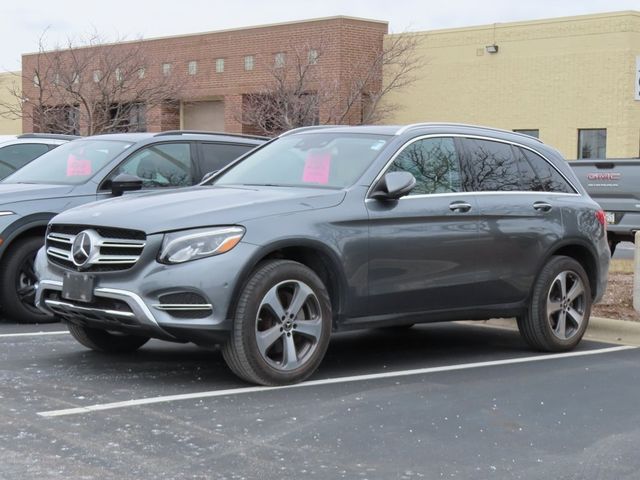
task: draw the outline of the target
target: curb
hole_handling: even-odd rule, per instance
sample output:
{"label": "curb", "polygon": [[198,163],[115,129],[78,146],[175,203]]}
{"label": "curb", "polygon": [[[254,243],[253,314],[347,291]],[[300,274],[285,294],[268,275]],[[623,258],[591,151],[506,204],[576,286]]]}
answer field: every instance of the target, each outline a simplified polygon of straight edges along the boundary
{"label": "curb", "polygon": [[[585,334],[584,338],[588,340],[624,345],[629,345],[640,346],[640,322],[627,321],[621,320],[598,317],[590,317],[589,326]],[[504,328],[512,330],[518,330],[514,319],[493,319],[484,321],[465,321],[461,323],[472,325],[483,325],[494,328]]]}

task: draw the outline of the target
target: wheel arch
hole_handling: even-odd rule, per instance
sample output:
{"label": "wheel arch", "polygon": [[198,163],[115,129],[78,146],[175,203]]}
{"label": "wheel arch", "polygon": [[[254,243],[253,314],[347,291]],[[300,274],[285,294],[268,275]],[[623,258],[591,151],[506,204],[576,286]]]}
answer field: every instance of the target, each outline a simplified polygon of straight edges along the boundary
{"label": "wheel arch", "polygon": [[0,247],[0,262],[2,262],[4,254],[16,241],[29,236],[40,236],[44,239],[48,222],[56,215],[53,213],[42,213],[22,218],[15,222],[11,226],[7,228],[2,236],[3,243]]}
{"label": "wheel arch", "polygon": [[237,301],[250,275],[261,262],[271,259],[286,259],[298,262],[306,266],[315,272],[325,285],[330,297],[334,322],[339,318],[346,300],[344,295],[347,290],[347,283],[343,273],[338,255],[325,244],[311,239],[289,239],[264,246],[257,251],[245,264],[239,276],[239,280],[234,287],[232,299],[227,312],[227,318],[233,318],[233,313],[236,307]]}
{"label": "wheel arch", "polygon": [[549,260],[554,256],[566,256],[572,258],[582,265],[586,272],[588,277],[590,286],[592,299],[597,298],[599,294],[600,282],[598,281],[599,273],[598,257],[592,246],[579,240],[568,240],[555,246],[548,254],[538,271],[536,277],[539,275],[540,271]]}

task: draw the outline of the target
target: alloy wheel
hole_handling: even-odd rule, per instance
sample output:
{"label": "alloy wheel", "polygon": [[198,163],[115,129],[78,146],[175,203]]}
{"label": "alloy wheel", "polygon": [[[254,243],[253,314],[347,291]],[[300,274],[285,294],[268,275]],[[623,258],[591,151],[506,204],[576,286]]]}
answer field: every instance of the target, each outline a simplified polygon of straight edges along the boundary
{"label": "alloy wheel", "polygon": [[311,358],[317,347],[321,338],[323,321],[319,300],[311,288],[304,282],[297,280],[289,280],[279,283],[270,289],[263,298],[258,309],[255,332],[257,347],[263,359],[272,367],[281,371],[288,371],[296,369],[302,366]]}
{"label": "alloy wheel", "polygon": [[26,257],[21,264],[16,277],[16,291],[19,301],[30,311],[40,314],[42,313],[35,306],[36,285],[38,280],[35,270],[35,263],[36,251],[34,253]]}
{"label": "alloy wheel", "polygon": [[585,287],[581,279],[575,272],[569,271],[563,271],[558,274],[553,281],[549,290],[547,298],[547,318],[552,331],[555,336],[562,340],[569,340],[579,331],[581,326],[584,321],[586,301],[585,294]]}

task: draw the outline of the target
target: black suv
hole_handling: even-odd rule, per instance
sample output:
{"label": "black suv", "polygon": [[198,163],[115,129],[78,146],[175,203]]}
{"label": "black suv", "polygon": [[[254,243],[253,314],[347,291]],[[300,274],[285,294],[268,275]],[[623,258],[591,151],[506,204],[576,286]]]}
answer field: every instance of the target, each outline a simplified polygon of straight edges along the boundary
{"label": "black suv", "polygon": [[20,322],[31,323],[49,321],[53,318],[38,310],[34,304],[36,279],[33,264],[37,250],[43,245],[46,226],[51,218],[66,209],[98,200],[121,195],[124,191],[155,190],[191,186],[200,182],[206,174],[220,169],[238,157],[266,141],[263,137],[178,131],[159,133],[133,133],[111,134],[87,137],[64,144],[32,161],[0,182],[0,316]]}
{"label": "black suv", "polygon": [[554,351],[570,350],[580,341],[586,329],[592,304],[604,293],[609,262],[604,212],[586,193],[560,154],[532,137],[480,127],[440,124],[401,127],[342,127],[292,131],[252,152],[198,187],[165,194],[116,199],[68,211],[54,218],[48,227],[46,248],[39,252],[35,266],[41,279],[37,291],[37,305],[64,318],[74,338],[90,349],[112,352],[133,351],[151,337],[206,345],[220,343],[227,365],[246,381],[269,385],[299,382],[313,373],[323,358],[332,331],[377,327],[404,327],[420,322],[515,316],[524,339],[535,349]]}

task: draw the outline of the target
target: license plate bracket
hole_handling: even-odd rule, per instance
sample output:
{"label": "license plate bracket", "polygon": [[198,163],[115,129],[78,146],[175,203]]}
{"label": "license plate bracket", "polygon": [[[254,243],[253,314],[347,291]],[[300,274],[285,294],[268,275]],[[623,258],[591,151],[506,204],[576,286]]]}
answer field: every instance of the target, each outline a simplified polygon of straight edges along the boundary
{"label": "license plate bracket", "polygon": [[89,274],[65,272],[63,276],[62,297],[63,299],[85,303],[90,303],[93,299],[93,292],[95,281],[94,276]]}

